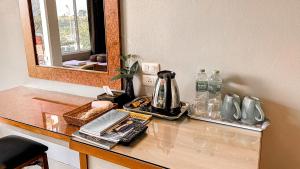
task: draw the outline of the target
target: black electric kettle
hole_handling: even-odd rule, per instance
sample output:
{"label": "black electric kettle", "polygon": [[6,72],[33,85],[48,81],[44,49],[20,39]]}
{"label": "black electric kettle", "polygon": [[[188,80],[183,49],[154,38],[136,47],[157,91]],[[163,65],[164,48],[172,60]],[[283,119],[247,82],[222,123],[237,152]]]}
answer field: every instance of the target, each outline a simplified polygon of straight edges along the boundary
{"label": "black electric kettle", "polygon": [[153,112],[157,112],[166,115],[174,116],[175,115],[179,115],[181,106],[179,92],[177,84],[175,78],[176,73],[171,71],[166,70],[158,72],[158,76],[153,93],[152,98],[151,106]]}

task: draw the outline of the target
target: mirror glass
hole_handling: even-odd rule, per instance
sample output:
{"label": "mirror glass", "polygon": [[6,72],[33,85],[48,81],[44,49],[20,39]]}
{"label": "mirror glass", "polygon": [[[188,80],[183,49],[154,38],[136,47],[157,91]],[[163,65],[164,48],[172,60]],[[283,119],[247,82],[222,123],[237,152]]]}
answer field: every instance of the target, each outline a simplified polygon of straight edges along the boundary
{"label": "mirror glass", "polygon": [[103,71],[107,71],[107,60],[105,38],[104,9],[103,0],[31,0],[32,18],[35,38],[34,41],[36,53],[36,64],[41,66],[60,67],[71,69],[82,70]]}

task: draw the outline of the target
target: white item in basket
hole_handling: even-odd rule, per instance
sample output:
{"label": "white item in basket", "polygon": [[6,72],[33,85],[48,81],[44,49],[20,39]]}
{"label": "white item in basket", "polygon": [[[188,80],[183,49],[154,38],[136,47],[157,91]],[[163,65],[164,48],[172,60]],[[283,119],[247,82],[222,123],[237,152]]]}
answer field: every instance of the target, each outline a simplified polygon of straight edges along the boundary
{"label": "white item in basket", "polygon": [[94,108],[109,108],[113,106],[113,103],[109,101],[93,101],[91,107]]}

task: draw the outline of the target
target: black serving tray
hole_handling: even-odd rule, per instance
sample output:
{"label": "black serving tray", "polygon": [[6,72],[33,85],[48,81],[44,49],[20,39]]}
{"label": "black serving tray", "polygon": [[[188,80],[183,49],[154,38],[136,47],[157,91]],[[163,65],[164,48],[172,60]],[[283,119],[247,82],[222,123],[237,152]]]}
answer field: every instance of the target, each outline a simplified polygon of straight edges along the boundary
{"label": "black serving tray", "polygon": [[145,114],[151,115],[157,117],[164,119],[170,120],[174,120],[178,119],[189,110],[189,103],[183,102],[181,102],[181,110],[179,114],[175,116],[170,116],[165,114],[169,114],[168,112],[164,113],[154,112],[151,111],[151,107],[149,104],[148,108],[144,109],[140,109],[140,107],[134,108],[130,106],[132,102],[134,102],[144,97],[147,97],[151,99],[151,97],[145,96],[141,96],[143,97],[139,97],[128,103],[123,106],[124,109],[126,110],[140,113]]}

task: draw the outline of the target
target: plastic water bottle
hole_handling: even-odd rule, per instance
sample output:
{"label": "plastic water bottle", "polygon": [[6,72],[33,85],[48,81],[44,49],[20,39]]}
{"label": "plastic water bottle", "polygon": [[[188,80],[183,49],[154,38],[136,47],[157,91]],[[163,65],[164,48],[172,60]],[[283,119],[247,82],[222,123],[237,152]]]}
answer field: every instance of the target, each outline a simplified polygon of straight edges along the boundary
{"label": "plastic water bottle", "polygon": [[222,79],[220,75],[220,71],[217,70],[216,69],[210,77],[208,81],[209,101],[208,99],[208,110],[209,116],[211,116],[214,118],[220,114],[220,109],[222,102],[222,92],[221,94],[222,86]]}
{"label": "plastic water bottle", "polygon": [[198,73],[197,75],[196,84],[196,91],[195,106],[195,110],[197,113],[198,114],[202,114],[207,112],[207,102],[209,97],[208,86],[208,77],[205,71],[205,69],[201,69]]}

